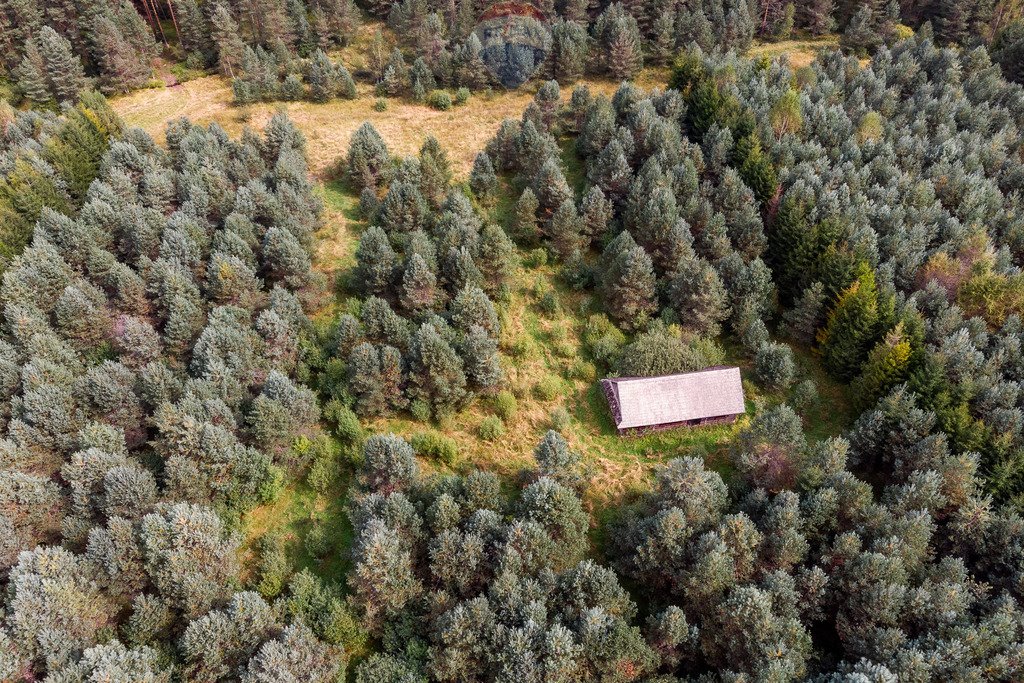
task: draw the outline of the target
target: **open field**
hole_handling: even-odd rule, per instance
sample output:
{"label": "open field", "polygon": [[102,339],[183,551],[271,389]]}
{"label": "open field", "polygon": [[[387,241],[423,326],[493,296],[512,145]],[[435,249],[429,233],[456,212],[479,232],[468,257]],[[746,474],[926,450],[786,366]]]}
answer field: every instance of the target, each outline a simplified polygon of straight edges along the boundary
{"label": "open field", "polygon": [[[218,76],[208,76],[170,87],[142,90],[111,100],[115,111],[130,125],[141,127],[159,141],[163,141],[167,122],[185,116],[200,124],[218,123],[232,136],[238,136],[245,124],[261,130],[277,110],[283,108],[306,136],[311,169],[318,177],[327,177],[336,161],[346,154],[351,135],[364,121],[371,121],[394,154],[415,154],[428,135],[436,137],[449,154],[456,172],[462,177],[468,176],[474,158],[505,118],[519,118],[531,100],[538,83],[520,90],[474,94],[466,104],[444,111],[437,111],[425,105],[392,98],[383,112],[373,110],[375,99],[371,85],[359,84],[357,98],[353,100],[336,100],[326,103],[280,102],[234,107],[229,80]],[[646,88],[665,81],[665,70],[649,69],[637,81]],[[607,80],[587,80],[586,84],[595,92],[613,93],[618,84]],[[564,94],[567,98],[571,88],[564,88]]]}

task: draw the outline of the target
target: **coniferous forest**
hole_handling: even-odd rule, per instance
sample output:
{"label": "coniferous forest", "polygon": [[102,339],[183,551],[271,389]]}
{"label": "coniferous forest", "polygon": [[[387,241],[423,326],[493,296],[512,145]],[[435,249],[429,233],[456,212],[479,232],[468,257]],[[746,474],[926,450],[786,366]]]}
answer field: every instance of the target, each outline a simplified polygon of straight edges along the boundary
{"label": "coniferous forest", "polygon": [[[1024,21],[1012,0],[640,0],[501,3],[531,44],[496,47],[478,26],[499,11],[479,0],[0,0],[0,683],[97,683],[781,683],[1014,682],[1024,680]],[[598,381],[689,372],[720,365],[739,366],[747,411],[734,423],[619,435]],[[221,108],[146,120],[134,103],[193,82],[218,90]],[[459,137],[418,134],[418,116],[454,134],[482,111],[514,109],[476,149],[459,149]],[[331,141],[305,117],[317,110],[361,115],[330,164],[314,163]]]}

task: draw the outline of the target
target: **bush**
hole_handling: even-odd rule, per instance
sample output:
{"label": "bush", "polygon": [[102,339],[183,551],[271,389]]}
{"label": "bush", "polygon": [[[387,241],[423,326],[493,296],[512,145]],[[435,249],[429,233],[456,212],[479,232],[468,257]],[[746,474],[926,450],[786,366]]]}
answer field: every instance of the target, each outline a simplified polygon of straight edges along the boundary
{"label": "bush", "polygon": [[494,409],[497,415],[504,421],[509,421],[513,419],[517,413],[518,409],[518,401],[510,391],[504,390],[498,393],[494,398]]}
{"label": "bush", "polygon": [[568,377],[572,379],[587,381],[592,381],[596,378],[597,370],[593,363],[580,358],[578,358],[570,364],[567,370]]}
{"label": "bush", "polygon": [[305,537],[304,545],[308,553],[314,558],[319,559],[325,557],[330,549],[330,538],[324,523],[317,521],[312,524]]}
{"label": "bush", "polygon": [[819,397],[818,391],[815,382],[809,378],[800,382],[793,388],[791,400],[790,402],[795,409],[800,410],[806,409],[815,403]]}
{"label": "bush", "polygon": [[759,347],[755,356],[755,371],[759,380],[764,386],[775,389],[785,389],[789,387],[793,380],[796,370],[792,352],[788,345],[772,342],[764,342]]}
{"label": "bush", "polygon": [[387,100],[382,97],[378,97],[375,101],[373,107],[374,111],[379,112],[383,112],[387,110],[388,106]]}
{"label": "bush", "polygon": [[429,460],[436,461],[448,466],[454,466],[458,460],[459,454],[457,444],[451,439],[435,431],[419,432],[411,438],[411,444],[416,454]]}
{"label": "bush", "polygon": [[558,298],[554,291],[549,290],[539,299],[538,306],[542,312],[548,315],[553,315],[558,313],[560,309],[560,306]]}
{"label": "bush", "polygon": [[527,267],[532,268],[537,268],[545,266],[548,261],[548,255],[546,250],[542,248],[536,248],[528,252],[524,262]]}
{"label": "bush", "polygon": [[534,393],[537,398],[544,401],[549,401],[555,399],[560,393],[563,387],[561,380],[557,377],[553,375],[545,375],[534,387]]}
{"label": "bush", "polygon": [[626,342],[626,338],[623,332],[609,320],[605,314],[594,314],[589,317],[583,333],[583,343],[596,361],[607,365],[611,365]]}
{"label": "bush", "polygon": [[423,400],[415,400],[409,405],[410,412],[415,419],[422,422],[427,422],[431,420],[432,412],[429,403]]}
{"label": "bush", "polygon": [[493,441],[502,436],[505,432],[504,424],[500,418],[496,416],[488,416],[482,420],[478,428],[478,434],[480,438],[486,441]]}
{"label": "bush", "polygon": [[452,99],[448,92],[441,90],[433,90],[427,95],[426,102],[432,108],[443,111],[449,110],[453,104]]}
{"label": "bush", "polygon": [[460,87],[456,92],[454,100],[454,104],[458,105],[462,105],[466,103],[470,97],[470,90],[465,87]]}
{"label": "bush", "polygon": [[326,420],[331,427],[334,433],[343,443],[354,444],[361,440],[363,433],[358,418],[353,411],[338,400],[331,400],[324,407],[323,413]]}
{"label": "bush", "polygon": [[551,429],[560,432],[564,431],[568,426],[572,419],[570,414],[565,407],[559,406],[553,410],[550,417]]}

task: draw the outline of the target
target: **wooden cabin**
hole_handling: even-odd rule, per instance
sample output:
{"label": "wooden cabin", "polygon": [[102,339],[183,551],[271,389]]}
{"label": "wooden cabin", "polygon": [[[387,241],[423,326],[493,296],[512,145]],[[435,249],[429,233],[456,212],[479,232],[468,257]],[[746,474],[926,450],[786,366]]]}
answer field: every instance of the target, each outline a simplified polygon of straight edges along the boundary
{"label": "wooden cabin", "polygon": [[744,395],[739,367],[716,366],[699,371],[653,377],[631,377],[609,378],[601,380],[602,389],[608,401],[613,420],[620,435],[647,432],[686,426],[729,423],[745,412]]}

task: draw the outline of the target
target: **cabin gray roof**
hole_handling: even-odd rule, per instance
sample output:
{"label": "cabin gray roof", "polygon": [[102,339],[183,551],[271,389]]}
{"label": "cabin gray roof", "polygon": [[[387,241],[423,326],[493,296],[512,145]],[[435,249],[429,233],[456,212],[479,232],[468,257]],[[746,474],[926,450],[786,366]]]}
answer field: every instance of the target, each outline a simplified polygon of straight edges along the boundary
{"label": "cabin gray roof", "polygon": [[625,429],[668,424],[693,420],[741,414],[745,412],[744,397],[739,367],[715,367],[695,372],[645,378],[629,377],[603,379],[617,429]]}

